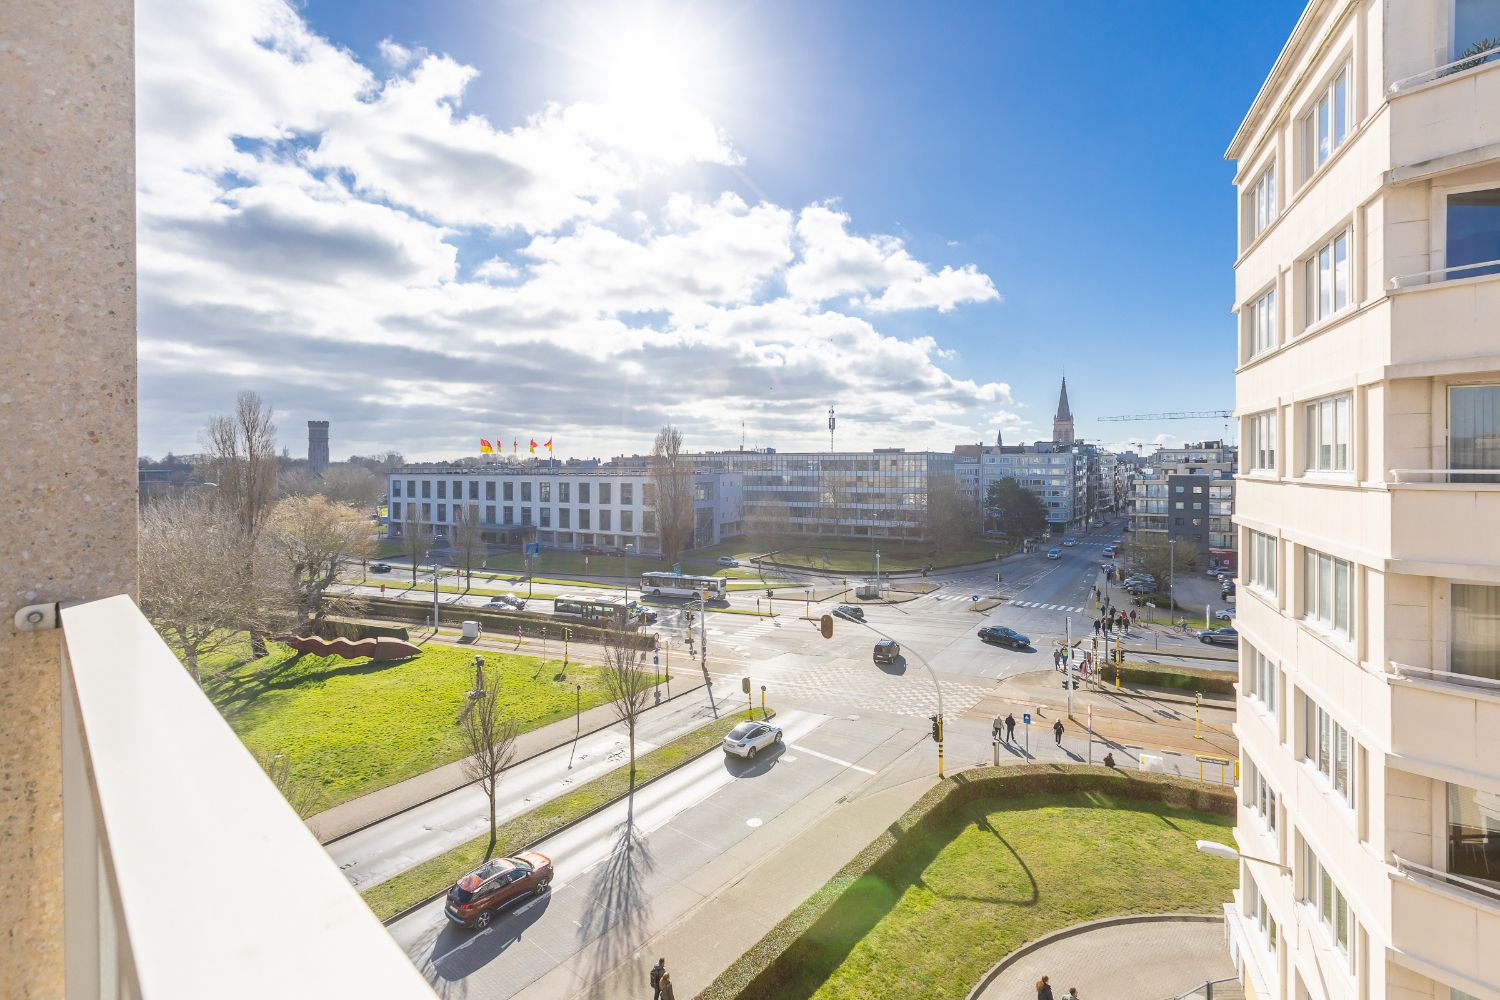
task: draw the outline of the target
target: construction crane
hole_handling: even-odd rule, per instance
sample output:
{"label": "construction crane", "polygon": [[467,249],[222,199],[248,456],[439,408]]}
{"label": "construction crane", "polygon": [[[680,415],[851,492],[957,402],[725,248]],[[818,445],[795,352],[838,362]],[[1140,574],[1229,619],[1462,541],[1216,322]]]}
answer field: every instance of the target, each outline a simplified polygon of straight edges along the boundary
{"label": "construction crane", "polygon": [[1226,418],[1233,415],[1232,410],[1209,410],[1207,411],[1181,411],[1128,415],[1103,416],[1095,418],[1101,421],[1144,421],[1215,418]]}

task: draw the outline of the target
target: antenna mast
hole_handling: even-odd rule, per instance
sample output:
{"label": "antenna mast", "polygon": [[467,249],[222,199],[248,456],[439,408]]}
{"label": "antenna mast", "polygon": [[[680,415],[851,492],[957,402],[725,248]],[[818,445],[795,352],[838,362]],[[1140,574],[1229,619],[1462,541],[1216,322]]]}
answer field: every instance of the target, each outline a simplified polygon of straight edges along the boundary
{"label": "antenna mast", "polygon": [[830,452],[834,452],[834,433],[836,424],[835,411],[831,406],[828,412],[828,428],[830,436]]}

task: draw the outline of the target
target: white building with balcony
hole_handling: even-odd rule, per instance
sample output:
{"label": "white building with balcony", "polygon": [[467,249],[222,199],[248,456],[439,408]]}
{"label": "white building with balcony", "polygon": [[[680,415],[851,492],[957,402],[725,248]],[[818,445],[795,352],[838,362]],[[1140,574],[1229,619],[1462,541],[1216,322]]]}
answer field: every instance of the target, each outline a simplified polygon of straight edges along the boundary
{"label": "white building with balcony", "polygon": [[1226,151],[1235,164],[1240,226],[1235,288],[1240,340],[1236,409],[1242,442],[1236,517],[1241,552],[1237,626],[1242,636],[1237,731],[1243,759],[1236,839],[1246,859],[1228,915],[1232,948],[1249,994],[1281,998],[1500,998],[1500,531],[1500,266],[1500,48],[1483,51],[1484,39],[1500,39],[1500,4],[1493,0],[1312,0]]}

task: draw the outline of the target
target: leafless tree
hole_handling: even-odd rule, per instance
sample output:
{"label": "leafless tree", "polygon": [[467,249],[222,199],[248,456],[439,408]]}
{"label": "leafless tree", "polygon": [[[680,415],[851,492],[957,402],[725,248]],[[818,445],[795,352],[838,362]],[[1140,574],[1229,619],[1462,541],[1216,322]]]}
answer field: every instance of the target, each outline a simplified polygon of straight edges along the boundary
{"label": "leafless tree", "polygon": [[670,424],[662,427],[654,441],[650,463],[650,474],[654,495],[655,520],[662,555],[665,562],[673,563],[693,539],[695,523],[693,468],[692,457],[682,452],[682,433]]}
{"label": "leafless tree", "polygon": [[363,600],[353,593],[330,591],[331,586],[337,582],[340,565],[345,560],[366,561],[374,545],[366,516],[353,507],[332,502],[322,496],[291,497],[278,504],[265,535],[267,542],[279,552],[289,577],[297,632],[310,635],[326,615],[357,612],[363,606]]}
{"label": "leafless tree", "polygon": [[321,495],[336,503],[347,504],[366,510],[373,509],[384,491],[383,483],[364,465],[334,464],[325,469],[321,475],[315,475],[304,467],[282,470],[279,481],[279,492],[282,497]]}
{"label": "leafless tree", "polygon": [[601,642],[603,664],[600,675],[607,698],[619,720],[625,724],[628,732],[631,782],[633,787],[636,770],[636,753],[635,742],[637,726],[641,716],[651,703],[655,684],[653,673],[644,668],[644,651],[636,645],[636,631],[622,624],[614,624],[602,631]]}
{"label": "leafless tree", "polygon": [[426,553],[430,531],[429,526],[421,520],[419,501],[410,497],[405,500],[402,523],[402,540],[404,553],[409,556],[411,565],[412,587],[416,586],[419,559]]}
{"label": "leafless tree", "polygon": [[466,576],[466,587],[472,588],[472,569],[475,553],[482,551],[482,523],[478,505],[473,503],[455,504],[453,508],[454,520],[451,532],[453,548],[462,558]]}
{"label": "leafless tree", "polygon": [[963,494],[954,480],[936,480],[929,485],[926,513],[926,535],[938,552],[949,552],[982,535],[983,515],[978,503]]}
{"label": "leafless tree", "polygon": [[[214,417],[209,422],[205,436],[205,456],[201,472],[206,482],[215,483],[212,493],[224,517],[238,527],[246,554],[254,552],[277,499],[279,461],[276,454],[276,429],[272,420],[273,410],[253,392],[245,391],[238,395],[234,414]],[[252,647],[257,656],[264,655],[266,650],[263,635],[258,628],[250,627]]]}
{"label": "leafless tree", "polygon": [[201,490],[175,496],[165,496],[141,510],[140,541],[141,610],[163,635],[176,644],[193,679],[201,682],[201,659],[239,638],[242,631],[263,632],[280,627],[287,615],[285,579],[267,548],[250,543],[237,525],[224,517],[222,508]]}
{"label": "leafless tree", "polygon": [[476,669],[477,689],[469,693],[470,702],[459,722],[466,756],[463,766],[465,774],[470,780],[478,783],[488,799],[490,835],[486,858],[494,852],[497,838],[496,808],[498,787],[503,773],[512,758],[519,729],[517,720],[505,710],[500,700],[498,671],[492,683],[485,683],[482,669]]}
{"label": "leafless tree", "polygon": [[324,798],[321,791],[315,782],[294,774],[291,760],[282,753],[262,752],[255,755],[257,761],[270,779],[299,817],[306,818],[320,811]]}

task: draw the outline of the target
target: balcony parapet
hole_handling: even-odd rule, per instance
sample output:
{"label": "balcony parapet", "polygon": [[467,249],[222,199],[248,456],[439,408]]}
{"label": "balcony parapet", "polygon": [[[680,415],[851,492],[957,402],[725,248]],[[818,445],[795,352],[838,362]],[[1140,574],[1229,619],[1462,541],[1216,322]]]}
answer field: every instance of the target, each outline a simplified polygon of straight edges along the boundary
{"label": "balcony parapet", "polygon": [[1464,56],[1447,63],[1394,82],[1387,87],[1387,96],[1394,97],[1412,91],[1424,85],[1492,62],[1500,59],[1500,46],[1480,53]]}

